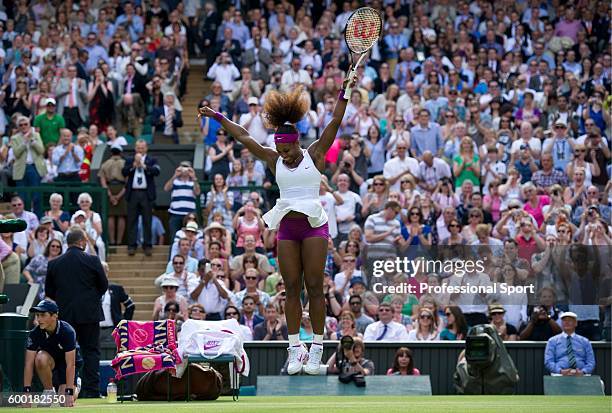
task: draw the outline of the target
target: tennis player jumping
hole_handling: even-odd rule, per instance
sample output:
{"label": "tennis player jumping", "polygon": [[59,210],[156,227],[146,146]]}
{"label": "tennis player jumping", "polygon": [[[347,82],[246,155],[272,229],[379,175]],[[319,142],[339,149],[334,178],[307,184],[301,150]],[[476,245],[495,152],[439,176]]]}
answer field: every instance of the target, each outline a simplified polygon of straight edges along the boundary
{"label": "tennis player jumping", "polygon": [[[269,228],[278,229],[278,260],[281,273],[285,283],[287,298],[285,311],[289,336],[289,353],[288,374],[300,373],[305,362],[304,371],[309,374],[318,374],[323,348],[324,323],[326,310],[323,289],[324,273],[329,237],[328,218],[319,200],[321,176],[325,169],[325,155],[333,143],[345,112],[347,101],[344,97],[344,89],[340,93],[331,120],[322,133],[319,139],[310,145],[307,150],[302,149],[299,142],[299,133],[295,126],[305,115],[309,108],[301,86],[286,94],[272,91],[267,95],[264,105],[265,119],[275,131],[274,139],[276,150],[261,145],[249,135],[246,129],[207,107],[199,108],[199,116],[212,117],[219,121],[224,129],[247,148],[256,157],[264,161],[275,175],[280,191],[280,196],[274,208],[262,217]],[[304,283],[308,294],[309,310],[315,335],[309,352],[299,339],[299,331],[302,313],[301,291]],[[353,87],[356,78],[354,74],[349,83],[349,74],[343,84],[343,89]]]}

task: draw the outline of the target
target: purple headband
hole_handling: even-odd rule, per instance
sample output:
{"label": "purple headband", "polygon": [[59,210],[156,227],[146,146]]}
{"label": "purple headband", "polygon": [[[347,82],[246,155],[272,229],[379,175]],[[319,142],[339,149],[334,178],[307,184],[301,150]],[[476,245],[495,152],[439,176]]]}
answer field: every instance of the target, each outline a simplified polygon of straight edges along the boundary
{"label": "purple headband", "polygon": [[275,134],[274,137],[275,144],[284,143],[290,143],[297,142],[299,139],[299,133],[289,133],[287,134]]}

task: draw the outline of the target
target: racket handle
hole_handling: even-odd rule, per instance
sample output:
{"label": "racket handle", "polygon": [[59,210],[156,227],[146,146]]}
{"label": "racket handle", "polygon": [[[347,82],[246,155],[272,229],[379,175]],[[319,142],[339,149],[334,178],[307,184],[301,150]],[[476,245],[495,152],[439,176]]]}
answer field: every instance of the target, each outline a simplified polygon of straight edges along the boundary
{"label": "racket handle", "polygon": [[[344,98],[345,100],[349,100],[351,96],[352,90],[352,88],[348,85],[344,91]],[[357,68],[357,64],[350,72],[348,77],[349,79],[349,84],[350,86],[350,79],[352,79],[355,75]]]}

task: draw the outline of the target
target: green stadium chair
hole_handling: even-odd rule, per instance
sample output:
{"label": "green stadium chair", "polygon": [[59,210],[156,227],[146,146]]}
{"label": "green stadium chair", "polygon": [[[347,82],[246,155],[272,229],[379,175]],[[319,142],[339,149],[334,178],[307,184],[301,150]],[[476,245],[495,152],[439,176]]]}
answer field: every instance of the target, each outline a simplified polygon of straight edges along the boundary
{"label": "green stadium chair", "polygon": [[147,142],[149,145],[153,143],[153,135],[151,134],[142,134],[139,139],[141,139]]}

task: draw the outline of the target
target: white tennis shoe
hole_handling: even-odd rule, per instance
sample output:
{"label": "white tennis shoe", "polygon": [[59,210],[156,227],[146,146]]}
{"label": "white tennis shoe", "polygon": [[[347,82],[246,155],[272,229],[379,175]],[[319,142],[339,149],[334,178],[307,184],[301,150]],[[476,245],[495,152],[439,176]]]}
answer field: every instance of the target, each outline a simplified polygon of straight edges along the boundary
{"label": "white tennis shoe", "polygon": [[303,343],[298,345],[289,347],[288,350],[289,356],[289,361],[287,369],[287,373],[291,376],[300,372],[304,364],[308,359],[309,354],[306,347]]}
{"label": "white tennis shoe", "polygon": [[312,375],[320,375],[320,368],[321,360],[323,352],[323,345],[312,344],[308,356],[308,361],[304,368],[305,373]]}

